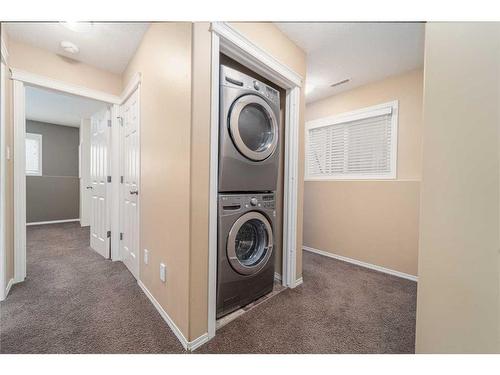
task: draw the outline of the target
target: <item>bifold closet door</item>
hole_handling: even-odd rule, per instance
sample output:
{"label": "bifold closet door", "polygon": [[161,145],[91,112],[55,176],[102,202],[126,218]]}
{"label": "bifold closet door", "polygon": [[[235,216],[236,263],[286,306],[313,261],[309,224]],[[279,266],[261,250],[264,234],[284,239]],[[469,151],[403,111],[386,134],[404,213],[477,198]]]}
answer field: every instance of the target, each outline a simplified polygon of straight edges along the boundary
{"label": "bifold closet door", "polygon": [[139,272],[139,210],[138,206],[139,196],[139,161],[139,100],[138,89],[136,89],[120,108],[121,126],[121,173],[120,214],[120,222],[121,233],[120,248],[122,260],[137,280]]}

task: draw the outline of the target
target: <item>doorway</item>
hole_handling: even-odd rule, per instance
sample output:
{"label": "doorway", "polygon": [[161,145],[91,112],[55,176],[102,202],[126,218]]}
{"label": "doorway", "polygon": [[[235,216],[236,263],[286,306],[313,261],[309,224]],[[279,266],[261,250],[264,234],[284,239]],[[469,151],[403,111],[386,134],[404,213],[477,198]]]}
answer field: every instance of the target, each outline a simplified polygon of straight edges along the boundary
{"label": "doorway", "polygon": [[[110,104],[77,96],[29,86],[25,88],[25,113],[26,117],[25,144],[26,200],[26,222],[28,239],[33,231],[42,232],[50,228],[83,228],[79,231],[75,229],[75,233],[89,233],[83,247],[88,246],[106,259],[110,258],[110,243],[107,233],[109,225],[107,178],[109,168],[107,158],[109,140],[108,121],[110,117]],[[27,243],[27,250],[34,248]]]}
{"label": "doorway", "polygon": [[[88,144],[90,159],[80,160],[80,168],[83,161],[87,161],[90,169],[88,179],[90,185],[85,185],[85,190],[90,190],[91,201],[89,211],[90,247],[105,258],[113,260],[122,260],[137,280],[138,276],[138,246],[139,242],[138,215],[139,202],[138,189],[132,190],[133,204],[128,205],[120,204],[120,198],[123,194],[122,183],[127,175],[124,171],[130,171],[132,165],[134,173],[128,180],[128,186],[139,186],[139,96],[140,74],[135,75],[121,97],[84,89],[45,78],[13,70],[12,75],[14,91],[13,101],[14,109],[14,141],[16,148],[14,171],[15,193],[14,197],[15,213],[14,224],[15,252],[15,282],[23,281],[26,276],[26,226],[27,222],[26,177],[26,121],[27,111],[26,92],[34,88],[43,89],[61,95],[71,95],[78,98],[102,103],[103,108],[89,116],[88,122],[90,139]],[[125,126],[121,113],[127,113],[130,106],[134,112],[133,126]],[[128,139],[134,139],[129,145],[123,141],[126,134]],[[131,221],[122,220],[121,217],[133,217]],[[124,247],[121,242],[125,238],[129,238]],[[134,129],[128,133],[122,129]]]}

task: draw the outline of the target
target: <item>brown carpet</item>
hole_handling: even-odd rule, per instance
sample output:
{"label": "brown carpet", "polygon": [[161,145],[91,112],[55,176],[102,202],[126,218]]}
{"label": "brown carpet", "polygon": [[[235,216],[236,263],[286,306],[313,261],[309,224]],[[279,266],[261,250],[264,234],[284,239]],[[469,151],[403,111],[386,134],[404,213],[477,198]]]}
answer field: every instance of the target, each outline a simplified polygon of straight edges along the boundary
{"label": "brown carpet", "polygon": [[0,304],[0,353],[182,353],[184,349],[139,287],[135,279],[122,263],[106,260],[89,248],[89,229],[80,227],[79,222],[27,227],[27,278],[25,282],[13,286],[7,299]]}
{"label": "brown carpet", "polygon": [[[0,304],[0,353],[183,353],[183,348],[122,263],[105,260],[88,248],[89,232],[74,223],[28,227],[27,267],[28,275],[26,282],[14,285],[8,298]],[[215,338],[194,353],[414,353],[416,283],[317,255],[304,252],[304,284],[293,290],[286,290],[262,303],[220,329]]]}
{"label": "brown carpet", "polygon": [[406,280],[304,251],[303,256],[303,272],[304,284],[294,289],[287,289],[220,329],[217,333],[216,337],[195,352],[202,353],[414,353],[416,306],[416,283]]}

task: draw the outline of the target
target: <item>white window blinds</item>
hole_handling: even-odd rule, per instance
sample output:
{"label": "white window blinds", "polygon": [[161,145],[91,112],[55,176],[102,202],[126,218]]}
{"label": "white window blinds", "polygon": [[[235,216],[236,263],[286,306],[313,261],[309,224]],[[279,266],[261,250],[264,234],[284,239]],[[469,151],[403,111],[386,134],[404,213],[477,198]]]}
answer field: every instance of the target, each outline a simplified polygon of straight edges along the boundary
{"label": "white window blinds", "polygon": [[397,102],[390,103],[311,122],[307,124],[306,155],[306,179],[388,179],[396,177],[397,134]]}

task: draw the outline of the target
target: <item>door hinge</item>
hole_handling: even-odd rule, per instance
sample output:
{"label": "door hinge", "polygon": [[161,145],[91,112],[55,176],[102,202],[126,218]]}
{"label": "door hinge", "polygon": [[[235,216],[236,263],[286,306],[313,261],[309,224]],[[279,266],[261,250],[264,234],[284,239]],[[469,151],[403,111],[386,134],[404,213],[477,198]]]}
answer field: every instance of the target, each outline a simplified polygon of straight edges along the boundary
{"label": "door hinge", "polygon": [[123,240],[123,234],[121,231],[120,236],[120,240]]}
{"label": "door hinge", "polygon": [[107,182],[110,183],[111,183],[112,179],[111,176],[107,176]]}
{"label": "door hinge", "polygon": [[123,185],[124,181],[124,176],[120,176],[120,183],[122,183]]}
{"label": "door hinge", "polygon": [[123,126],[123,117],[119,116],[116,118],[119,120],[120,124],[120,126]]}
{"label": "door hinge", "polygon": [[112,121],[111,120],[107,120],[108,123],[108,127],[111,127],[112,125]]}
{"label": "door hinge", "polygon": [[110,238],[111,236],[111,231],[107,231],[107,238]]}

